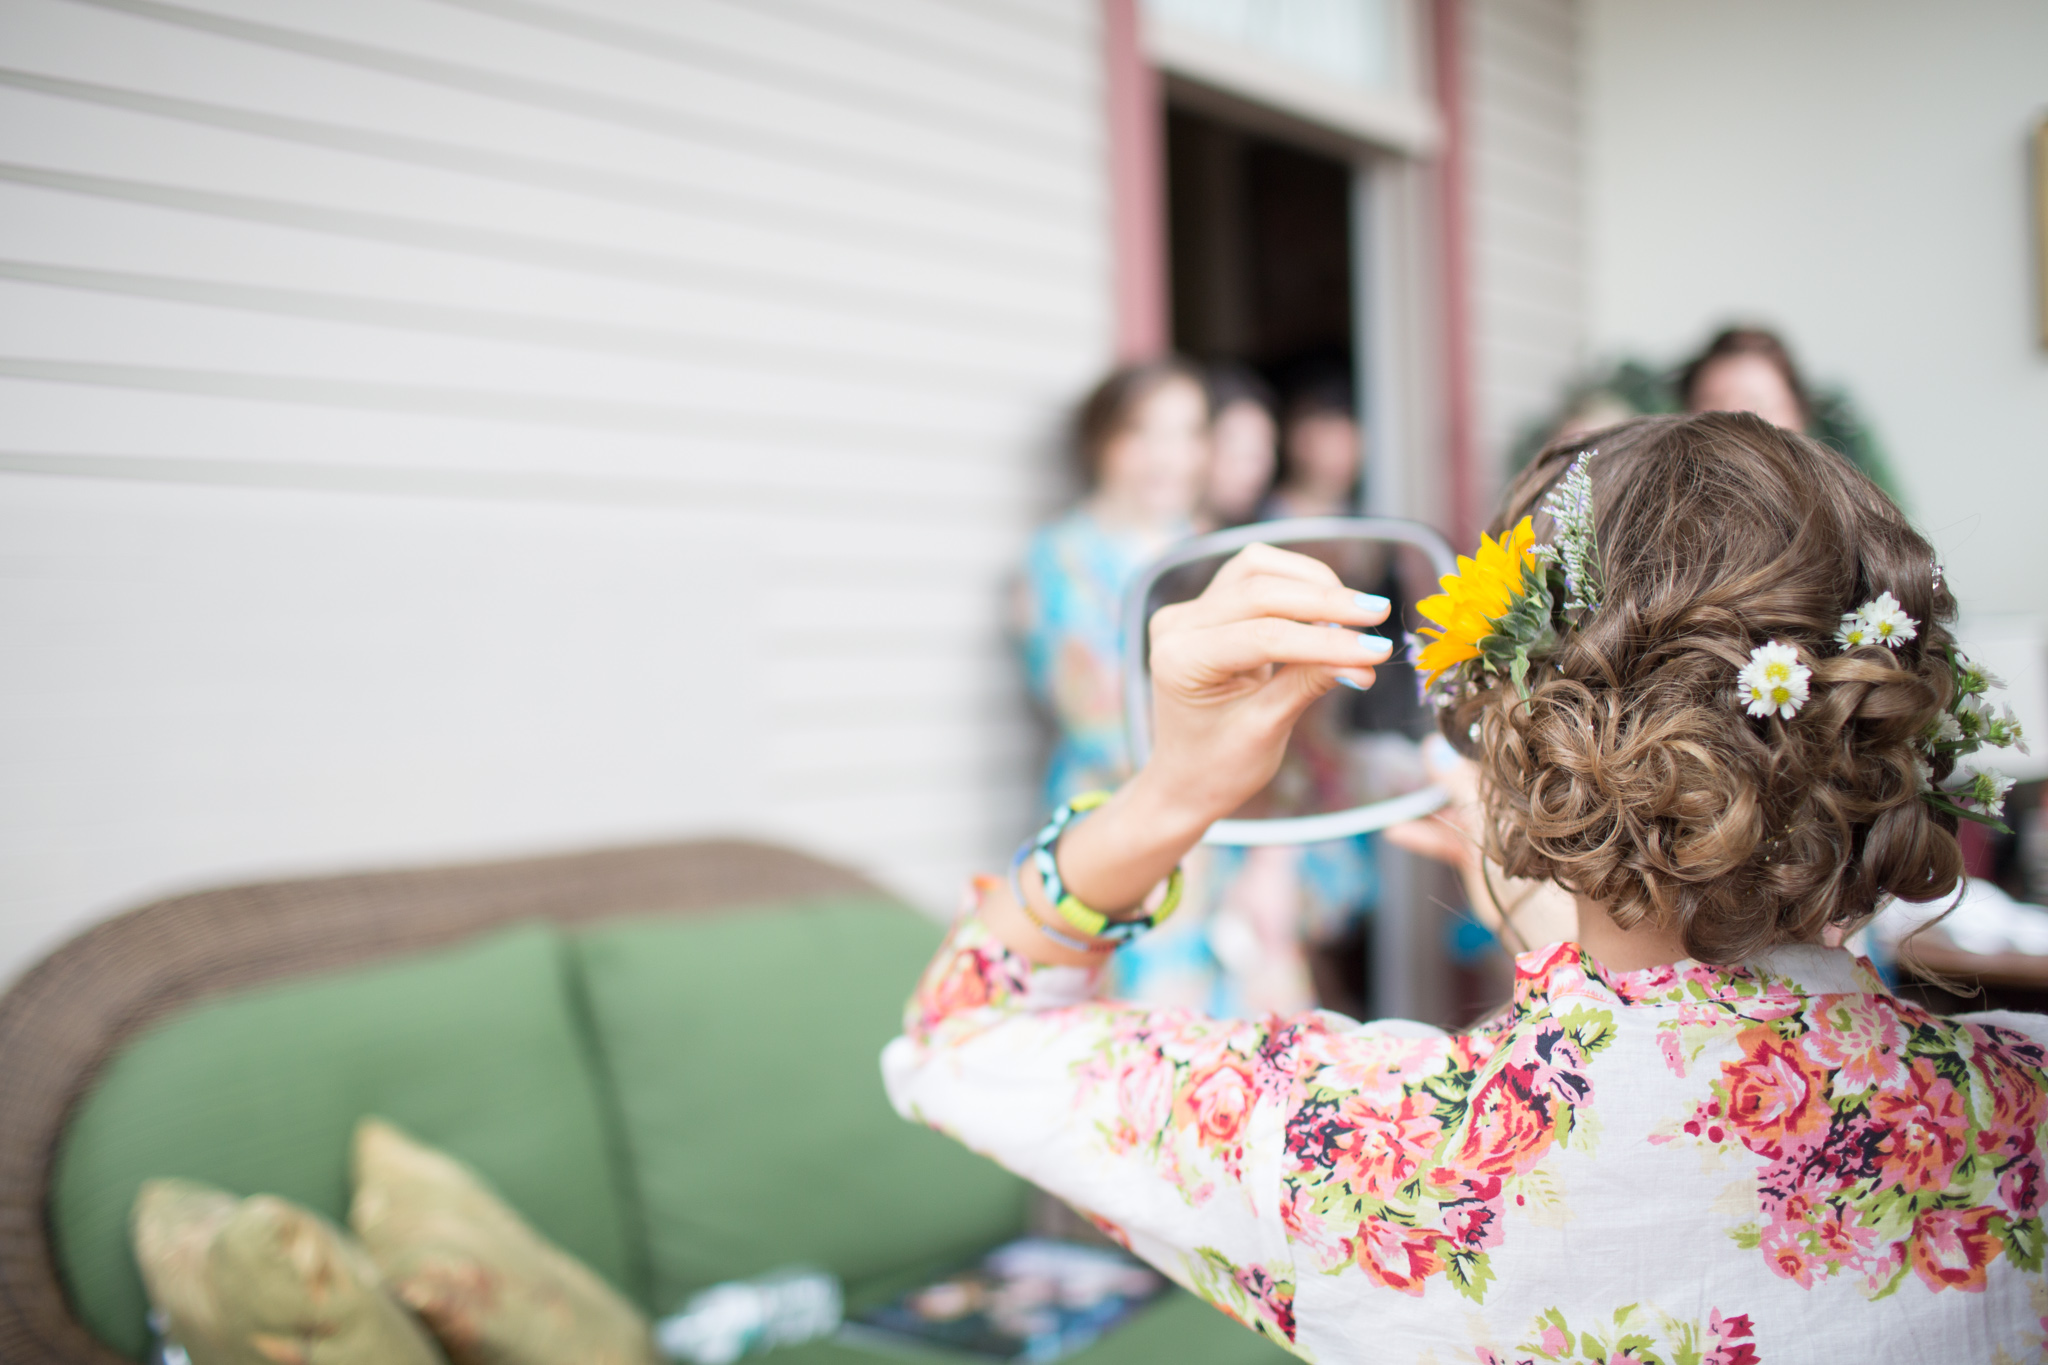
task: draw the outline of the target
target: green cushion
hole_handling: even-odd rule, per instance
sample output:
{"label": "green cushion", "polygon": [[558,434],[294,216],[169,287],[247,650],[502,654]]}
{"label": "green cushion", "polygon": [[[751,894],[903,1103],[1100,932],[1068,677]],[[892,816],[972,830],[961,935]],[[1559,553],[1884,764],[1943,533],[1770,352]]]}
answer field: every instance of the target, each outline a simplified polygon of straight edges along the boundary
{"label": "green cushion", "polygon": [[882,1090],[878,1054],[899,1029],[902,1005],[941,936],[938,927],[895,903],[869,898],[834,898],[691,920],[641,920],[590,929],[575,938],[600,1055],[618,1101],[627,1160],[648,1228],[653,1309],[670,1312],[692,1289],[801,1261],[831,1269],[853,1285],[943,1257],[964,1258],[1021,1231],[1028,1187],[984,1159],[893,1113]]}
{"label": "green cushion", "polygon": [[149,1029],[112,1060],[61,1140],[51,1196],[53,1231],[60,1267],[81,1321],[111,1347],[139,1358],[145,1346],[144,1294],[128,1244],[127,1219],[140,1182],[150,1177],[185,1177],[243,1194],[274,1193],[343,1222],[348,1204],[348,1150],[353,1126],[363,1114],[378,1114],[472,1164],[541,1232],[622,1288],[641,1287],[638,1231],[630,1229],[621,1195],[624,1186],[570,985],[561,937],[549,927],[523,926],[401,961],[297,979],[203,1002]]}
{"label": "green cushion", "polygon": [[[1084,1351],[1064,1359],[1063,1365],[1276,1365],[1296,1359],[1289,1352],[1239,1324],[1190,1294],[1176,1290]],[[874,1365],[878,1359],[967,1359],[936,1351],[895,1352],[866,1345],[854,1346],[827,1340],[779,1353],[770,1358],[774,1365]]]}

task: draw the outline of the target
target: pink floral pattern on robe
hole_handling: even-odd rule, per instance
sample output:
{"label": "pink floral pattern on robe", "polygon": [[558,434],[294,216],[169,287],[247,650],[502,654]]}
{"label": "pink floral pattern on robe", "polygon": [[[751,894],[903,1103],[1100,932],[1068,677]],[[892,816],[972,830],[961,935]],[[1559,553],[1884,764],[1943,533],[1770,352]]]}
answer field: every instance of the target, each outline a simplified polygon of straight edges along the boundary
{"label": "pink floral pattern on robe", "polygon": [[1462,1035],[1394,1020],[1362,1024],[1326,1012],[1237,1022],[1095,1001],[1089,972],[1033,967],[997,943],[971,912],[958,921],[919,985],[883,1067],[897,1109],[984,1152],[1082,1209],[1113,1237],[1231,1316],[1307,1360],[1714,1365],[1912,1359],[2042,1360],[2048,1293],[2042,1277],[2043,1127],[2048,1121],[2048,1019],[2032,1016],[1935,1017],[1887,993],[1865,966],[1837,949],[1779,949],[1738,970],[1686,962],[1639,972],[1607,973],[1571,943],[1523,955],[1510,1007]]}

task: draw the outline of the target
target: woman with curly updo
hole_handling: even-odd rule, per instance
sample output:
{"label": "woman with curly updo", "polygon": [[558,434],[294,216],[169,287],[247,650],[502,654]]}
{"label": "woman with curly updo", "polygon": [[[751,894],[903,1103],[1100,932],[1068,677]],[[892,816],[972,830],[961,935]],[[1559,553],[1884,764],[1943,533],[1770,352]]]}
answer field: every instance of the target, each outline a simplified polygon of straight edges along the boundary
{"label": "woman with curly updo", "polygon": [[1420,609],[1435,622],[1417,662],[1431,676],[1445,736],[1475,765],[1474,875],[1559,886],[1576,904],[1577,934],[1520,956],[1512,1004],[1466,1033],[1327,1014],[1233,1022],[1090,1000],[1094,978],[1116,946],[1171,912],[1177,864],[1205,828],[1267,782],[1302,709],[1342,679],[1366,686],[1392,647],[1370,633],[1386,606],[1348,590],[1318,561],[1257,545],[1234,560],[1200,599],[1161,611],[1152,625],[1156,751],[1117,793],[1062,806],[1003,877],[983,880],[921,983],[883,1068],[896,1107],[1002,1162],[1094,1216],[1108,1234],[1248,1326],[1310,1361],[1762,1363],[2040,1360],[2044,1350],[2043,1220],[2048,1018],[2019,1014],[1933,1015],[1894,995],[1837,941],[1891,898],[1936,901],[1958,887],[1957,820],[1995,818],[2002,781],[1959,760],[2020,736],[1947,630],[1955,607],[1929,545],[1870,482],[1829,449],[1746,413],[1646,419],[1546,452],[1517,482],[1481,550]]}

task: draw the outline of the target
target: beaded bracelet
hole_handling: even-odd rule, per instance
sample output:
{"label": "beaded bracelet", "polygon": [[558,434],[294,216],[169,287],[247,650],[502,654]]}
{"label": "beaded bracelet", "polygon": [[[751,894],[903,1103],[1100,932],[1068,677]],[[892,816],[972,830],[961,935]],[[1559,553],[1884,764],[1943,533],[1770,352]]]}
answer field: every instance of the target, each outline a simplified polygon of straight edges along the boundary
{"label": "beaded bracelet", "polygon": [[1033,908],[1023,890],[1021,880],[1021,868],[1033,852],[1034,843],[1027,839],[1012,858],[1010,868],[1010,885],[1013,897],[1019,907],[1041,934],[1061,946],[1077,952],[1105,955],[1114,950],[1119,944],[1076,938],[1049,923]]}
{"label": "beaded bracelet", "polygon": [[1037,868],[1048,899],[1059,919],[1087,938],[1118,946],[1165,922],[1178,907],[1184,888],[1184,870],[1177,865],[1167,878],[1163,897],[1158,908],[1142,919],[1114,921],[1067,892],[1057,867],[1056,849],[1060,837],[1075,818],[1107,803],[1113,794],[1100,790],[1084,793],[1061,805],[1028,845],[1028,853]]}

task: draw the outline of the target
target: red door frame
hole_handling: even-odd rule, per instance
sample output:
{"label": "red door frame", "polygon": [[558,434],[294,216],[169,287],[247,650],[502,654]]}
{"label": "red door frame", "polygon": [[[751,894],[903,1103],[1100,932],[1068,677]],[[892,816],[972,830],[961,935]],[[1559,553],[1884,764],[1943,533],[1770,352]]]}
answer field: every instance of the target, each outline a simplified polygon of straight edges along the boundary
{"label": "red door frame", "polygon": [[1164,107],[1159,77],[1143,51],[1137,0],[1102,0],[1111,225],[1115,355],[1121,364],[1163,356],[1171,347],[1163,136]]}
{"label": "red door frame", "polygon": [[1436,169],[1442,260],[1441,298],[1444,372],[1446,496],[1445,529],[1456,546],[1476,544],[1481,517],[1476,506],[1473,472],[1476,443],[1472,335],[1467,130],[1464,115],[1463,0],[1432,0],[1432,35],[1435,87],[1443,133]]}

